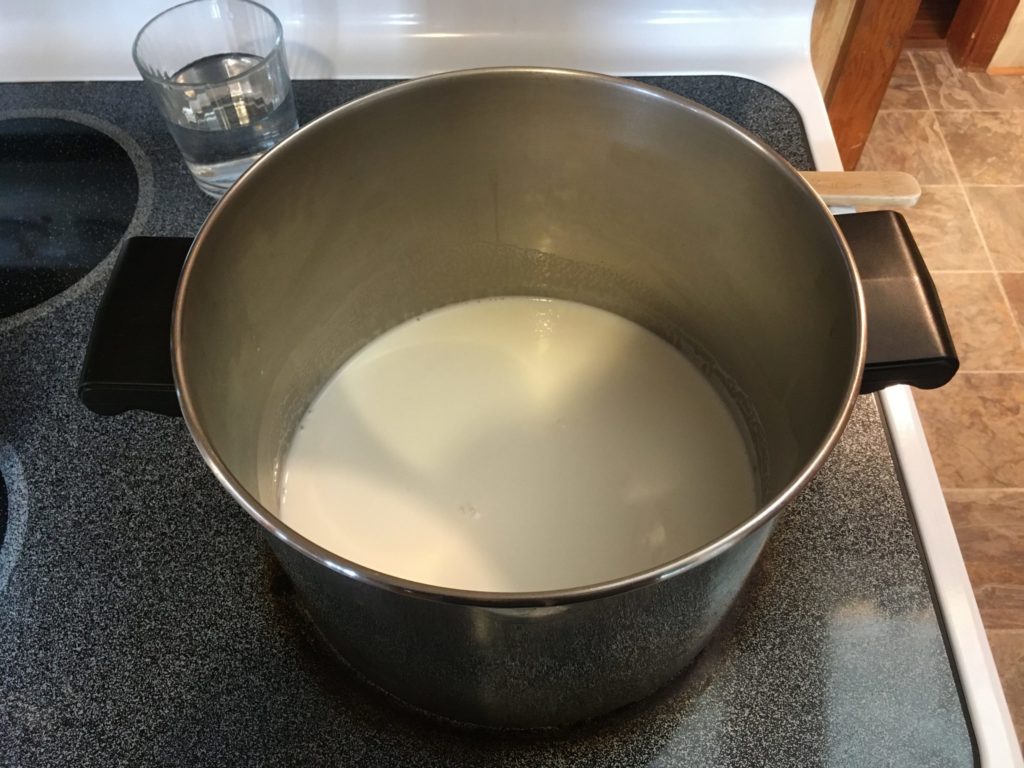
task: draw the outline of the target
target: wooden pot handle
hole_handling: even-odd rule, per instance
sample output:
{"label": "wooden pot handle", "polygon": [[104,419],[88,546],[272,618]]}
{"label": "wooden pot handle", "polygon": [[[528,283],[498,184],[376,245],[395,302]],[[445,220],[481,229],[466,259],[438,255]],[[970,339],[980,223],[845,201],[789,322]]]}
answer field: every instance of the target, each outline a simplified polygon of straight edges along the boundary
{"label": "wooden pot handle", "polygon": [[854,171],[838,172],[806,171],[801,174],[829,206],[873,207],[896,207],[903,208],[915,206],[920,197],[921,189],[916,179],[908,173],[891,171]]}

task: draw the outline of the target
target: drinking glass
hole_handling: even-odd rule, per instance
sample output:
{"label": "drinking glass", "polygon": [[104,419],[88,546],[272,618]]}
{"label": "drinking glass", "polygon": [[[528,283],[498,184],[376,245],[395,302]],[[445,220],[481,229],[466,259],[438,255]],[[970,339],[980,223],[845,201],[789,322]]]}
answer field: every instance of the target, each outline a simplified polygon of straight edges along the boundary
{"label": "drinking glass", "polygon": [[194,179],[203,191],[219,199],[252,162],[298,127],[292,89],[286,66],[281,23],[270,10],[250,0],[193,0],[168,9],[144,25],[133,45],[133,58],[174,138]]}

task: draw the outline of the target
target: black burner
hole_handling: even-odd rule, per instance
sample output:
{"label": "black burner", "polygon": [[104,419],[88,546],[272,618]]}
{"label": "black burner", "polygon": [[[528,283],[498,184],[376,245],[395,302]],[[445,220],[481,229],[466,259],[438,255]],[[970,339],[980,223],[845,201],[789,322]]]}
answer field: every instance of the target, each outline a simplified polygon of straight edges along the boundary
{"label": "black burner", "polygon": [[11,118],[0,121],[0,318],[23,311],[72,286],[114,249],[133,217],[138,197],[138,181],[133,163],[123,148],[106,134],[82,124],[56,118]]}

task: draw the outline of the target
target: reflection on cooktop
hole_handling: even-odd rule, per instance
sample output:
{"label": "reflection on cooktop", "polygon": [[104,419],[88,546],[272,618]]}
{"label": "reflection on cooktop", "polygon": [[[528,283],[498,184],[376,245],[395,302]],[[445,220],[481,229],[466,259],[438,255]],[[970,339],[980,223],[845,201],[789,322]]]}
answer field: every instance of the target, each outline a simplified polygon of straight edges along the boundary
{"label": "reflection on cooktop", "polygon": [[63,291],[82,278],[114,249],[130,224],[137,204],[139,184],[133,163],[124,149],[109,136],[88,126],[59,118],[14,117],[0,120],[0,232],[0,318],[19,313]]}

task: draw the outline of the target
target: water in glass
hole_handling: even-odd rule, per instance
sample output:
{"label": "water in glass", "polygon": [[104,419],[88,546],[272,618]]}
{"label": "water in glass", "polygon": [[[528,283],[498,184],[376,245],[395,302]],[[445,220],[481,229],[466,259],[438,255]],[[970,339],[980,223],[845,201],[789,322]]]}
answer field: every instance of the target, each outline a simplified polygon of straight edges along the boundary
{"label": "water in glass", "polygon": [[189,64],[177,71],[171,80],[183,85],[195,84],[196,88],[179,90],[176,119],[170,120],[170,129],[190,170],[204,192],[219,197],[257,158],[298,127],[292,91],[283,65],[254,55],[241,53],[224,53],[205,57]]}

